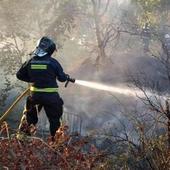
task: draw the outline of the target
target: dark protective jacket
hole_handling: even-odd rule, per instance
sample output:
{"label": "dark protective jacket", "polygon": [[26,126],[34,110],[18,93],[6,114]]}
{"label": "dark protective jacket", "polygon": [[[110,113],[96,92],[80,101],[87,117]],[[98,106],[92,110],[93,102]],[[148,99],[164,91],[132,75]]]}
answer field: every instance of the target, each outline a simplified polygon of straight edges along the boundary
{"label": "dark protective jacket", "polygon": [[151,38],[151,31],[149,27],[145,27],[147,28],[143,28],[141,35],[144,37]]}
{"label": "dark protective jacket", "polygon": [[169,56],[170,54],[170,38],[165,38],[162,42],[162,46],[165,53]]}
{"label": "dark protective jacket", "polygon": [[18,79],[27,82],[32,83],[33,86],[37,88],[54,88],[58,87],[58,85],[56,80],[57,78],[60,82],[64,82],[68,79],[68,75],[64,73],[63,69],[59,62],[55,59],[48,55],[47,55],[43,57],[34,56],[29,60],[23,64],[19,70],[16,75]]}

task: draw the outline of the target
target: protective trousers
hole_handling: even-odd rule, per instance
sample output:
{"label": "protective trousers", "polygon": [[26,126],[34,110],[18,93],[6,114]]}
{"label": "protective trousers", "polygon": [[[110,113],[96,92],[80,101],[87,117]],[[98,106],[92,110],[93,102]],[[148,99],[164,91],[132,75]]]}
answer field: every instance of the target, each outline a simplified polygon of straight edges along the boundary
{"label": "protective trousers", "polygon": [[[40,93],[36,92],[27,98],[25,116],[26,114],[26,119],[29,127],[30,124],[36,125],[38,121],[38,117],[37,112],[39,112],[42,108],[43,107],[49,121],[50,126],[50,130],[51,136],[55,136],[56,131],[57,131],[60,126],[60,119],[63,113],[63,101],[60,97],[58,93]],[[37,106],[39,107],[36,107]]]}

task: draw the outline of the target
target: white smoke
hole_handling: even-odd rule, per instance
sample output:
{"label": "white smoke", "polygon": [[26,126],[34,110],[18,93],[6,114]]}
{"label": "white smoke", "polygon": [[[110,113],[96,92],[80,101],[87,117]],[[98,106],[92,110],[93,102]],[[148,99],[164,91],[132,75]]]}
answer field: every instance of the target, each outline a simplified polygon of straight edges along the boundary
{"label": "white smoke", "polygon": [[117,0],[118,5],[128,5],[130,2],[130,0]]}

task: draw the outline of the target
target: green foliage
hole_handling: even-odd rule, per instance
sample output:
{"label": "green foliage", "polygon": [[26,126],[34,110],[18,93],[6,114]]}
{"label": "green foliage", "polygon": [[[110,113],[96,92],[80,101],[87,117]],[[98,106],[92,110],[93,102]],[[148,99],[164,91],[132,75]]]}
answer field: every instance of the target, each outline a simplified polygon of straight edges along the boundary
{"label": "green foliage", "polygon": [[151,25],[155,25],[159,23],[161,19],[161,17],[165,14],[163,14],[166,9],[167,11],[168,6],[170,3],[168,0],[133,0],[132,2],[136,4],[140,9],[141,13],[141,16],[139,16],[138,20],[140,24],[140,25],[144,25],[147,22],[151,24]]}
{"label": "green foliage", "polygon": [[158,8],[160,4],[160,0],[133,0],[132,3],[133,1],[142,6],[142,7],[145,11],[152,12],[153,10]]}

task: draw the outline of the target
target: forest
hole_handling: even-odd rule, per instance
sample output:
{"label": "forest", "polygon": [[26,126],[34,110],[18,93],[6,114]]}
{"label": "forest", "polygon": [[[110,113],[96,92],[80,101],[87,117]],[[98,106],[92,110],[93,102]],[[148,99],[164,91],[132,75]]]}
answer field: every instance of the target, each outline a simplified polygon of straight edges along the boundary
{"label": "forest", "polygon": [[[170,170],[170,63],[170,0],[46,0],[0,0],[0,81],[0,170],[97,170]],[[69,83],[67,87],[65,83],[59,82],[59,93],[64,102],[63,114],[60,127],[55,134],[55,140],[51,142],[49,134],[49,123],[44,110],[38,112],[38,122],[36,127],[31,127],[31,135],[22,134],[18,131],[23,113],[26,97],[30,94],[29,89],[30,84],[17,79],[16,74],[23,63],[29,60],[36,48],[37,41],[44,36],[50,37],[56,43],[57,51],[53,53],[53,57],[62,65],[64,72],[75,78],[75,83]]]}

